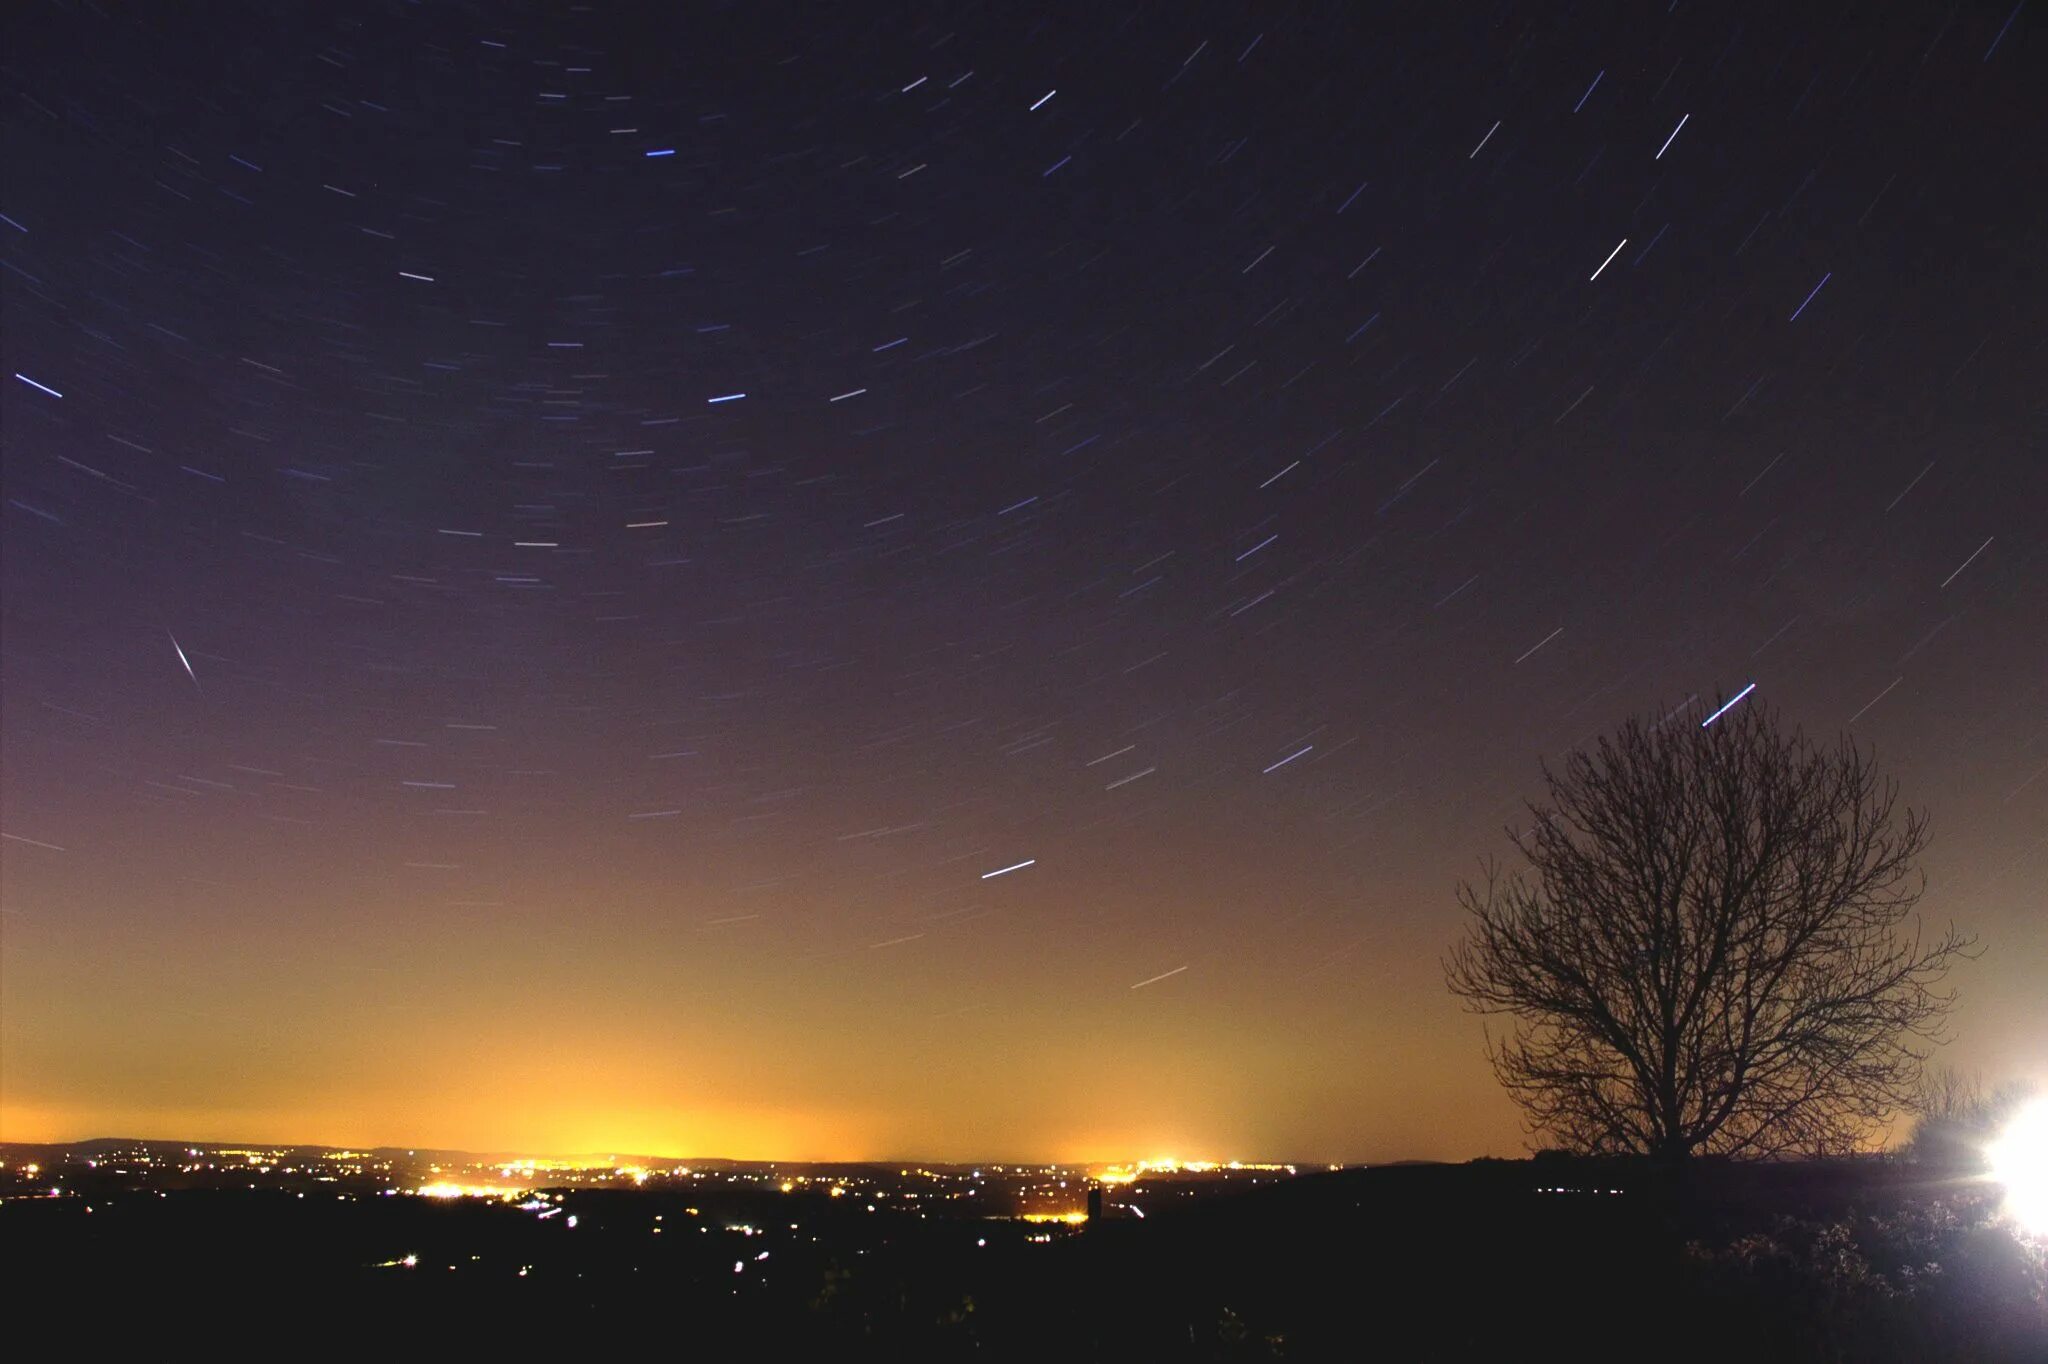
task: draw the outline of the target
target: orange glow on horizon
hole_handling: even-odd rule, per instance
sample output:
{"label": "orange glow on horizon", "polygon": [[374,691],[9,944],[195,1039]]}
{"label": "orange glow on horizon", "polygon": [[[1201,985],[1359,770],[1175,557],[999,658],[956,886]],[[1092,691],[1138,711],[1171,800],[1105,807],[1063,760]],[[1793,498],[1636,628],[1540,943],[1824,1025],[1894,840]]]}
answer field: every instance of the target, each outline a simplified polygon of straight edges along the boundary
{"label": "orange glow on horizon", "polygon": [[[2012,294],[2048,184],[2017,137],[2046,0],[1924,33],[1917,5],[1857,26],[1870,79],[1778,102],[1840,30],[1817,27],[1786,60],[1674,74],[1655,111],[1635,101],[1634,63],[1720,44],[1704,17],[1670,38],[1396,24],[1047,23],[1029,88],[989,77],[1016,37],[1005,5],[940,26],[916,9],[786,19],[742,4],[703,43],[651,4],[569,29],[522,14],[419,34],[377,9],[338,57],[200,4],[42,5],[8,35],[33,106],[3,137],[0,417],[0,1154],[54,1168],[89,1141],[390,1152],[333,1176],[425,1217],[400,1184],[537,1185],[553,1163],[611,1162],[576,1183],[659,1203],[722,1161],[789,1211],[867,1212],[853,1165],[1060,1169],[1002,1207],[1072,1207],[1076,1171],[1150,1211],[1280,1170],[1519,1157],[1570,1141],[1495,1076],[1500,1039],[1570,1021],[1468,1011],[1456,964],[1497,871],[1569,921],[1589,888],[1534,866],[1527,832],[1577,803],[1553,778],[1641,727],[1722,753],[1795,735],[1869,759],[1903,853],[1898,944],[1950,930],[1984,949],[1895,985],[1956,999],[1939,1065],[2048,1093],[2048,802],[2040,394]],[[1638,789],[1619,841],[1590,818],[1571,837],[1622,874],[1689,839],[1688,799]],[[1361,81],[1397,108],[1445,106],[1426,155],[1344,97]],[[1501,61],[1547,72],[1532,105],[1497,93]],[[1776,185],[1826,158],[1798,215],[1785,223]],[[709,82],[700,122],[672,107],[674,81]],[[1163,82],[1098,105],[1137,60]],[[234,1156],[186,1185],[254,1181]],[[1654,189],[1683,189],[1660,229]]]}
{"label": "orange glow on horizon", "polygon": [[[492,846],[507,876],[491,919],[428,911],[398,885],[363,887],[351,862],[326,876],[158,821],[161,811],[105,810],[91,841],[131,851],[82,893],[52,865],[0,858],[11,918],[0,980],[0,1141],[121,1137],[557,1155],[622,1152],[658,1159],[1119,1163],[1166,1151],[1210,1158],[1337,1160],[1469,1154],[1520,1146],[1518,1124],[1438,985],[1380,992],[1366,1003],[1335,973],[1294,994],[1281,1022],[1247,1029],[1244,1018],[1272,1016],[1249,978],[1216,977],[1190,989],[1133,993],[1122,957],[1149,952],[1141,941],[1048,958],[1051,943],[1022,919],[979,919],[973,931],[878,955],[863,923],[851,957],[808,947],[848,918],[843,903],[811,897],[802,859],[744,928],[690,928],[736,908],[722,885],[750,883],[770,868],[719,866],[685,882],[629,847],[608,862],[561,865],[523,842]],[[1078,895],[1122,895],[1135,913],[1202,903],[1218,914],[1250,893],[1228,864],[1180,846],[1122,849]],[[241,879],[230,888],[137,870],[233,861]],[[1422,1045],[1393,1044],[1388,1025],[1442,1013]],[[1137,865],[1174,872],[1132,893]],[[131,928],[111,938],[100,927],[116,913]],[[792,937],[770,922],[809,924]]]}

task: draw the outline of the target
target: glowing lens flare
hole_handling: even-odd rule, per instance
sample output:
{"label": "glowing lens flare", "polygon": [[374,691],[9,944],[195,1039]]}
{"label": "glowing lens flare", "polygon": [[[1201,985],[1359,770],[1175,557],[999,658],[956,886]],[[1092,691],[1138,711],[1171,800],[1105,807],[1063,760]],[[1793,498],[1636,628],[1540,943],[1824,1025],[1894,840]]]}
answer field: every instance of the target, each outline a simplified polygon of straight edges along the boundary
{"label": "glowing lens flare", "polygon": [[2030,1234],[2048,1237],[2048,1098],[2036,1099],[2023,1108],[1990,1149],[1993,1178],[2005,1188],[2005,1210]]}

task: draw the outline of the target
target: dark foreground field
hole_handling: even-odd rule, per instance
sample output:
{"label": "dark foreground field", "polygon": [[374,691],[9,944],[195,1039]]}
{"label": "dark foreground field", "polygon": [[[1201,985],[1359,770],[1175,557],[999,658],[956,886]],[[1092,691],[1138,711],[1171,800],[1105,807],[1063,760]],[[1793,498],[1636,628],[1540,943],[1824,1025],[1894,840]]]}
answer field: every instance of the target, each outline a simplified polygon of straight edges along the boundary
{"label": "dark foreground field", "polygon": [[1138,1220],[1110,1220],[1084,1230],[867,1212],[856,1200],[746,1193],[567,1192],[547,1218],[502,1203],[262,1191],[119,1194],[10,1202],[0,1209],[6,1303],[18,1329],[39,1321],[59,1357],[100,1357],[132,1346],[156,1358],[476,1355],[483,1351],[670,1358],[1485,1359],[2048,1361],[2044,1252],[1997,1222],[1991,1190],[1882,1164],[1711,1169],[1678,1190],[1635,1170],[1538,1161],[1349,1171],[1310,1176]]}

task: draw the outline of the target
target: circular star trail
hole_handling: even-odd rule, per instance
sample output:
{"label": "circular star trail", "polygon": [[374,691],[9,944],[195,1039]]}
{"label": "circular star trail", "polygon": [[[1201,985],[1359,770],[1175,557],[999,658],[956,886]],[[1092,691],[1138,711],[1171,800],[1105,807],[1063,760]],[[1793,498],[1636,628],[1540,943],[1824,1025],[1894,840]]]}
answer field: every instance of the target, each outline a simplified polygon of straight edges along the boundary
{"label": "circular star trail", "polygon": [[85,7],[35,3],[7,16],[0,241],[4,296],[4,1136],[26,1140],[106,1134],[747,1156],[1378,1159],[1516,1150],[1521,1135],[1437,966],[1459,923],[1453,897],[1554,757],[1631,715],[1719,696],[1865,741],[1936,821],[1927,910],[1988,940],[1965,978],[1957,1057],[2003,1076],[2042,1065],[2048,746],[2044,587],[2042,37],[2026,6],[1812,14],[1801,6],[636,6],[424,5]]}

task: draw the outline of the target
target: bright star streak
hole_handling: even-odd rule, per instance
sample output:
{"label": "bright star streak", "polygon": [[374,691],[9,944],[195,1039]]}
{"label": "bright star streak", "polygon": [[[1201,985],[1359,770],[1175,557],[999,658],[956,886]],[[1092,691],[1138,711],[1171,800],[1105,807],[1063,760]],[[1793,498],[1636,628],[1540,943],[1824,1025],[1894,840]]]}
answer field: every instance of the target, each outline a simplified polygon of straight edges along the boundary
{"label": "bright star streak", "polygon": [[1185,965],[1131,985],[1130,990],[1136,990],[1172,977],[1186,971],[1189,967]]}
{"label": "bright star streak", "polygon": [[1624,237],[1596,270],[1589,277],[1589,282],[1596,281],[1599,276],[1627,243],[1628,239]]}
{"label": "bright star streak", "polygon": [[1036,858],[1023,860],[1016,864],[982,874],[980,878],[984,880],[1000,876],[1034,865]]}
{"label": "bright star streak", "polygon": [[198,685],[196,675],[187,657],[179,644],[176,640],[174,635],[169,636],[180,663],[197,688]]}
{"label": "bright star streak", "polygon": [[1960,575],[1993,541],[1996,537],[1987,537],[1986,541],[1954,571],[1939,586],[1944,589]]}
{"label": "bright star streak", "polygon": [[1825,274],[1823,278],[1806,297],[1792,315],[1788,318],[1788,322],[1796,321],[1813,299],[1833,276],[1831,271]]}
{"label": "bright star streak", "polygon": [[1660,160],[1690,117],[1689,113],[1684,115],[1655,156],[1652,160]]}
{"label": "bright star streak", "polygon": [[1604,67],[1595,77],[1572,110],[1575,115],[1583,106],[1605,75]]}
{"label": "bright star streak", "polygon": [[1309,745],[1264,769],[1262,775],[1268,774],[1285,766],[1313,750],[1314,745]]}
{"label": "bright star streak", "polygon": [[1753,682],[1746,686],[1731,699],[1705,719],[1701,724],[1702,728],[1708,727],[1737,704],[1756,688],[1757,684]]}
{"label": "bright star streak", "polygon": [[1527,659],[1561,634],[1564,627],[1559,627],[1522,654],[1514,662],[1515,666]]}

